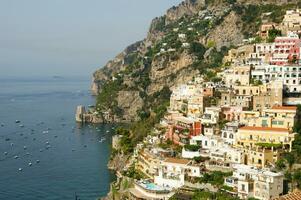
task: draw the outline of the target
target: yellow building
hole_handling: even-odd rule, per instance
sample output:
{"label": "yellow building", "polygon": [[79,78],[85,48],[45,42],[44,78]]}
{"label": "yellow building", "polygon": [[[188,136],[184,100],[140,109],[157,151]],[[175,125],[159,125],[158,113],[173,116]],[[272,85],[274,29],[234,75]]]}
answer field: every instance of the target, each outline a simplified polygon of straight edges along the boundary
{"label": "yellow building", "polygon": [[282,128],[286,128],[290,130],[294,127],[294,125],[297,120],[297,107],[295,106],[275,106],[270,109],[264,109],[262,113],[262,115],[269,119],[268,124],[269,122],[269,127]]}
{"label": "yellow building", "polygon": [[246,126],[238,129],[238,131],[236,139],[236,146],[241,147],[248,148],[252,148],[256,147],[256,145],[260,143],[273,144],[280,144],[286,149],[287,149],[291,150],[293,139],[294,141],[294,134],[292,132],[285,128],[281,128],[261,127],[254,127]]}

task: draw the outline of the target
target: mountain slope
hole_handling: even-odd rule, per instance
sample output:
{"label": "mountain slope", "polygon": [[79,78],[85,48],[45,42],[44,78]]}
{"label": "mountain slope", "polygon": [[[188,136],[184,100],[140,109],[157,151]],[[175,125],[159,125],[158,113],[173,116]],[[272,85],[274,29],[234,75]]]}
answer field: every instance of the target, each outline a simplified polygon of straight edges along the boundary
{"label": "mountain slope", "polygon": [[[101,115],[110,115],[105,118],[109,121],[135,121],[154,116],[158,121],[167,108],[171,88],[176,85],[191,80],[197,76],[202,75],[205,79],[210,80],[214,79],[216,71],[222,66],[222,60],[228,49],[240,45],[244,38],[254,36],[263,21],[280,21],[286,9],[297,6],[298,1],[282,1],[270,0],[266,1],[254,0],[250,1],[238,0],[186,0],[179,5],[170,8],[164,16],[156,18],[152,21],[147,37],[143,40],[131,45],[104,66],[93,74],[92,92],[98,96],[96,105]],[[262,17],[264,12],[273,12],[267,17]]]}

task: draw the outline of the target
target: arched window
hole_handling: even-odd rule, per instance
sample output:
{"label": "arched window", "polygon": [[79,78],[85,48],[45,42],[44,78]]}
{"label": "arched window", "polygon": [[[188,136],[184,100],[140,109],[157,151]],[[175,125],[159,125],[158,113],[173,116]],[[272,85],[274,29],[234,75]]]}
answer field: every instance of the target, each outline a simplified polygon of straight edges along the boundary
{"label": "arched window", "polygon": [[223,137],[226,138],[227,138],[227,134],[228,133],[224,132]]}
{"label": "arched window", "polygon": [[233,139],[233,134],[230,134],[229,137],[231,139]]}

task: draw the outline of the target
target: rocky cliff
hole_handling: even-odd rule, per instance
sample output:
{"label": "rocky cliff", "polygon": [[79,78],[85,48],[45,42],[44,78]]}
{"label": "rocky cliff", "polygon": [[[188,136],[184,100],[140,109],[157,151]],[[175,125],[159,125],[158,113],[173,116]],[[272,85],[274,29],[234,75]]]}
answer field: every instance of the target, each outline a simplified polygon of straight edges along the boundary
{"label": "rocky cliff", "polygon": [[[254,36],[261,23],[265,21],[277,21],[287,7],[297,6],[298,1],[292,0],[283,1],[269,0],[264,1],[260,0],[187,0],[176,6],[170,8],[164,16],[156,18],[152,21],[147,37],[143,40],[131,45],[104,66],[98,70],[93,75],[92,90],[93,94],[98,95],[97,106],[101,112],[109,113],[115,121],[134,121],[150,115],[160,113],[163,108],[158,108],[162,104],[167,105],[168,95],[163,94],[171,93],[167,90],[177,84],[184,83],[200,75],[210,80],[209,75],[213,69],[222,65],[222,59],[228,48],[241,44],[244,38]],[[263,12],[272,12],[273,14],[265,20],[262,16]]]}

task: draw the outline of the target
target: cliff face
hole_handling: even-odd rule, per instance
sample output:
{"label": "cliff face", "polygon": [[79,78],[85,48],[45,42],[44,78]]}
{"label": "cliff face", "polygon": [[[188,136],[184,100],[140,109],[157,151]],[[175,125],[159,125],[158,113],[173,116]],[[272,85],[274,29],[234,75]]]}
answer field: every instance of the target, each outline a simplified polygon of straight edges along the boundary
{"label": "cliff face", "polygon": [[[104,66],[98,70],[93,74],[92,87],[92,93],[96,95],[102,94],[97,103],[100,108],[101,112],[109,112],[116,121],[135,121],[139,119],[139,113],[157,110],[150,101],[155,101],[158,97],[163,88],[171,88],[177,84],[186,82],[192,79],[198,75],[205,75],[210,69],[222,64],[221,60],[228,47],[240,45],[246,34],[252,36],[257,30],[262,20],[261,16],[262,12],[274,11],[276,9],[280,9],[279,5],[285,6],[288,1],[291,3],[298,3],[294,0],[285,0],[280,1],[272,0],[247,0],[186,0],[179,5],[170,8],[164,16],[156,18],[152,21],[147,37],[143,40],[131,45]],[[265,9],[256,9],[263,5]],[[113,95],[105,94],[111,91]]]}

